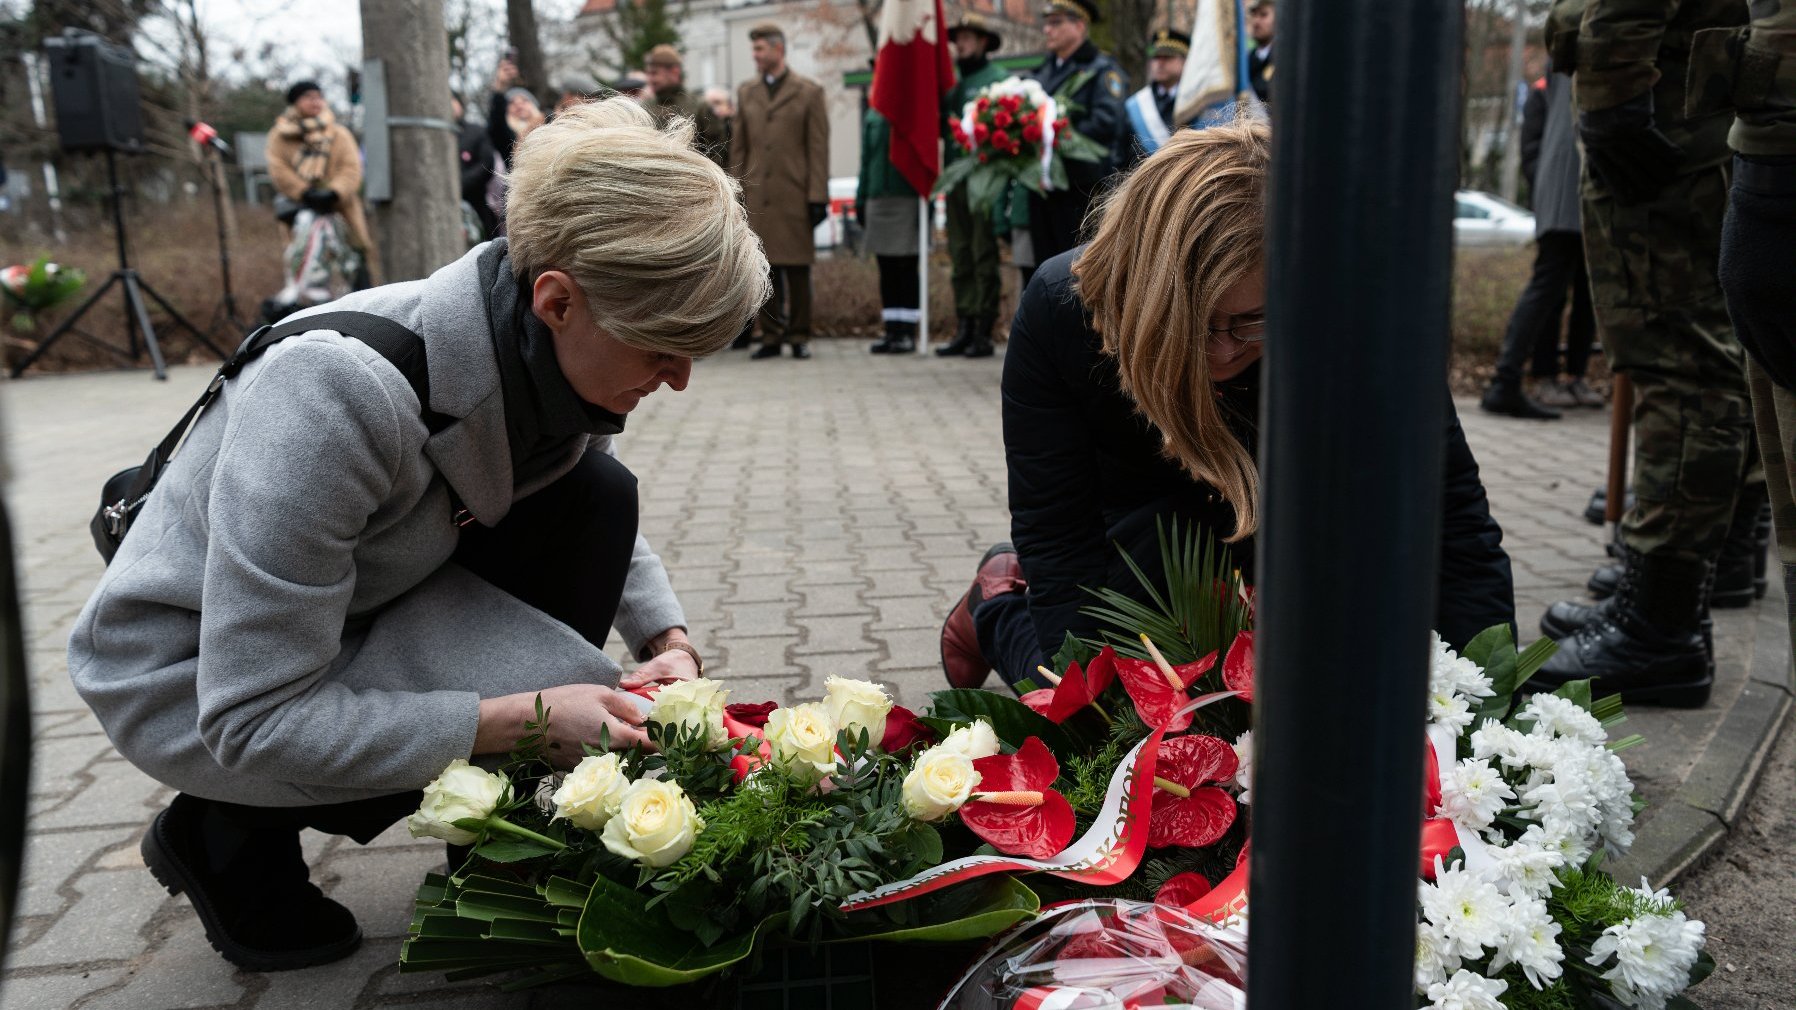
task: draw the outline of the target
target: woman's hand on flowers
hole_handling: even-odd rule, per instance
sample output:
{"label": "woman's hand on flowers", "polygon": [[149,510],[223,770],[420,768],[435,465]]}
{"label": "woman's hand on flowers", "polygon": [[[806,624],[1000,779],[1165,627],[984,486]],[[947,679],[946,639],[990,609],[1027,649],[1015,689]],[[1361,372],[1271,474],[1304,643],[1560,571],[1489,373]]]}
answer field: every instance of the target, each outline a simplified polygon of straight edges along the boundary
{"label": "woman's hand on flowers", "polygon": [[687,652],[677,649],[671,649],[655,656],[620,678],[619,689],[628,690],[648,686],[696,679],[699,675],[698,662]]}
{"label": "woman's hand on flowers", "polygon": [[479,720],[473,754],[507,753],[525,733],[524,723],[534,719],[538,696],[548,715],[546,737],[551,761],[558,767],[571,768],[585,755],[584,745],[598,746],[602,730],[611,749],[622,749],[649,742],[643,725],[645,714],[643,706],[622,691],[594,684],[572,684],[482,700],[479,704]]}

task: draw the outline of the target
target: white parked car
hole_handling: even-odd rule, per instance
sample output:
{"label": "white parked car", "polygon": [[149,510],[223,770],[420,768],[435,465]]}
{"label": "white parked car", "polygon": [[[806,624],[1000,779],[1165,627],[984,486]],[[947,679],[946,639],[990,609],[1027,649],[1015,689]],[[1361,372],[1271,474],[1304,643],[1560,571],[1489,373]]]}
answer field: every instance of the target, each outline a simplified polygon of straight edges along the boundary
{"label": "white parked car", "polygon": [[1471,190],[1458,190],[1455,195],[1454,233],[1456,247],[1520,247],[1532,242],[1535,236],[1535,218],[1530,212],[1493,194]]}

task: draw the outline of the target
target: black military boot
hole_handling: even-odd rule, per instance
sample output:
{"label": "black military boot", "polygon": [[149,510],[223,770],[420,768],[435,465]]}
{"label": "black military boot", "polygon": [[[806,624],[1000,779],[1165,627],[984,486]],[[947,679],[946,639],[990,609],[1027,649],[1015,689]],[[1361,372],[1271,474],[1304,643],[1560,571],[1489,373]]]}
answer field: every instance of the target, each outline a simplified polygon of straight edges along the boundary
{"label": "black military boot", "polygon": [[874,354],[886,354],[895,353],[898,330],[901,324],[891,320],[886,320],[884,324],[884,337],[870,346],[869,351]]}
{"label": "black military boot", "polygon": [[1727,535],[1716,564],[1715,586],[1710,600],[1712,606],[1722,608],[1744,608],[1763,597],[1767,588],[1765,577],[1767,542],[1761,543],[1758,538],[1758,528],[1762,512],[1769,508],[1764,484],[1754,484],[1742,489]]}
{"label": "black military boot", "polygon": [[894,330],[886,353],[893,354],[914,354],[916,349],[917,322],[899,322],[893,324]]}
{"label": "black military boot", "polygon": [[948,344],[935,348],[934,352],[937,357],[963,356],[973,344],[972,332],[975,321],[970,317],[962,316],[957,321],[956,337]]}
{"label": "black military boot", "polygon": [[1480,405],[1484,411],[1523,419],[1554,420],[1562,416],[1559,411],[1540,405],[1525,395],[1519,384],[1494,378],[1481,396]]}
{"label": "black military boot", "polygon": [[974,320],[971,333],[972,343],[964,354],[969,358],[981,358],[993,356],[995,352],[991,334],[995,321],[995,317],[983,316]]}
{"label": "black military boot", "polygon": [[1595,696],[1619,693],[1625,703],[1697,708],[1706,703],[1712,687],[1714,666],[1703,632],[1704,597],[1712,565],[1706,562],[1629,553],[1627,570],[1613,598],[1597,606],[1586,623],[1560,642],[1558,650],[1526,685],[1529,690],[1551,691],[1573,680],[1590,679]]}

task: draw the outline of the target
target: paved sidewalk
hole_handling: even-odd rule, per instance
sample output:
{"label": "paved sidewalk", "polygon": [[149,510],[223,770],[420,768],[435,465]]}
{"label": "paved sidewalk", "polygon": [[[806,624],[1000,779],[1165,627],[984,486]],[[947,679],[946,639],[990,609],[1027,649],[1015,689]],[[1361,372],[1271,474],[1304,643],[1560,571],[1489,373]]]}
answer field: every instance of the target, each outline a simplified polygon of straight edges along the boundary
{"label": "paved sidewalk", "polygon": [[[937,628],[986,546],[1008,534],[996,393],[1002,358],[976,362],[868,359],[858,342],[819,342],[814,362],[750,362],[739,352],[699,365],[688,393],[653,395],[632,419],[619,449],[641,479],[645,531],[667,562],[703,652],[739,698],[810,699],[830,672],[880,678],[913,708],[938,686]],[[120,760],[67,681],[64,640],[101,567],[85,529],[102,478],[137,461],[199,391],[209,370],[181,367],[165,385],[139,373],[34,378],[0,389],[11,474],[10,507],[24,588],[37,743],[25,892],[0,981],[5,1008],[527,1007],[552,1005],[543,995],[504,995],[485,985],[398,974],[395,965],[417,881],[442,861],[441,843],[414,843],[399,826],[368,846],[307,834],[315,881],[357,913],[369,940],[349,961],[275,976],[235,972],[208,947],[185,898],[169,898],[143,869],[136,845],[146,822],[172,793]],[[1713,840],[1737,815],[1762,751],[1754,741],[1783,714],[1789,698],[1782,592],[1751,609],[1716,615],[1721,678],[1713,705],[1697,713],[1638,710],[1627,725],[1650,742],[1625,754],[1638,786],[1657,811],[1642,827],[1642,869],[1655,875],[1680,868],[1692,841]],[[1606,416],[1593,410],[1551,425],[1492,418],[1460,405],[1512,555],[1524,638],[1544,605],[1576,594],[1602,554],[1603,531],[1577,514],[1602,475]]]}

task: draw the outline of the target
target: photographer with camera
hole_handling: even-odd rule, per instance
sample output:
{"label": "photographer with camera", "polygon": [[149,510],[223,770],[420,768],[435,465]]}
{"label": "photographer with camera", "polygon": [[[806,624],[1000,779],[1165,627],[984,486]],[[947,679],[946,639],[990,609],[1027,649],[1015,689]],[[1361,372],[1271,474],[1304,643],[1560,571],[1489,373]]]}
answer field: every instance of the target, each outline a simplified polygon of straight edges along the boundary
{"label": "photographer with camera", "polygon": [[330,273],[339,272],[356,291],[374,285],[379,261],[359,200],[362,166],[356,137],[344,126],[336,122],[317,83],[306,79],[291,86],[286,95],[289,104],[268,134],[266,160],[276,192],[276,216],[289,227],[290,241],[283,260],[288,284],[275,301],[287,311],[329,298]]}

